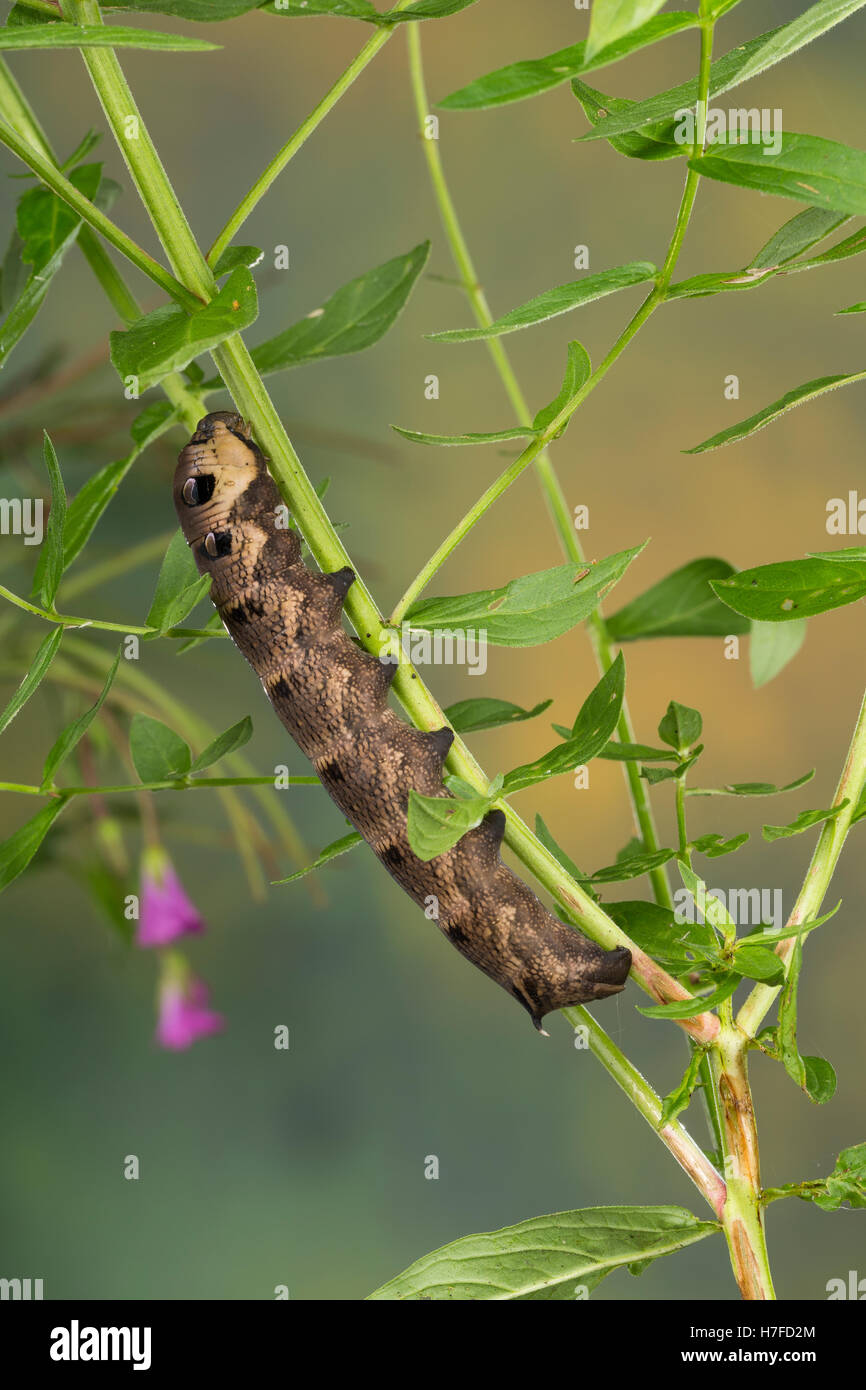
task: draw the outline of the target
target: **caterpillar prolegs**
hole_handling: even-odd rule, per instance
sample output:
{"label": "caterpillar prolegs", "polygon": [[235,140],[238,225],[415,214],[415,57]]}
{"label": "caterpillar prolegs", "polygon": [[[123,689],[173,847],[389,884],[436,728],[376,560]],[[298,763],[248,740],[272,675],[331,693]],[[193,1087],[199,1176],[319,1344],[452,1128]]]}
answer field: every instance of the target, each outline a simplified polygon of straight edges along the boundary
{"label": "caterpillar prolegs", "polygon": [[558,1008],[602,998],[622,990],[632,961],[628,949],[604,950],[555,918],[499,858],[506,818],[493,810],[452,849],[425,863],[413,854],[407,838],[407,805],[411,787],[428,796],[450,797],[442,782],[443,764],[454,736],[448,727],[424,733],[403,722],[388,705],[388,687],[397,667],[360,650],[341,625],[342,604],[355,576],[349,567],[332,574],[314,573],[303,564],[297,531],[277,526],[281,498],[247,426],[236,412],[218,411],[205,416],[179,457],[173,495],[180,523],[200,571],[212,575],[211,596],[231,637],[257,673],[281,721],[313,765],[326,790],[394,878],[417,904],[437,902],[439,927],[460,952],[524,1006],[538,1029],[545,1014]]}

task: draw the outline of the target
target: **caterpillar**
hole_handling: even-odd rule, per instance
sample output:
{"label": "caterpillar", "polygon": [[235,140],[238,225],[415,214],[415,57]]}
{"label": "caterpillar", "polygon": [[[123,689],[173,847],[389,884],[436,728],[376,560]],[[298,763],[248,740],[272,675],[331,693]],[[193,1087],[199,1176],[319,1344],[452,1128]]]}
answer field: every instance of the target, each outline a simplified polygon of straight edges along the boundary
{"label": "caterpillar", "polygon": [[314,573],[303,563],[298,532],[276,523],[285,508],[250,429],[236,412],[216,411],[203,418],[179,458],[174,481],[174,501],[180,524],[200,572],[212,576],[210,595],[228,632],[259,677],[279,719],[313,765],[324,788],[400,886],[420,906],[436,903],[438,927],[466,958],[511,994],[528,1012],[537,1030],[548,1011],[613,995],[624,987],[632,954],[622,947],[607,952],[552,915],[499,858],[506,818],[500,810],[491,811],[451,849],[424,863],[412,851],[408,841],[407,811],[410,788],[428,796],[451,797],[442,782],[444,762],[455,734],[449,727],[423,732],[402,721],[388,704],[389,686],[397,667],[362,650],[342,626],[342,606],[355,575],[349,566],[334,573]]}

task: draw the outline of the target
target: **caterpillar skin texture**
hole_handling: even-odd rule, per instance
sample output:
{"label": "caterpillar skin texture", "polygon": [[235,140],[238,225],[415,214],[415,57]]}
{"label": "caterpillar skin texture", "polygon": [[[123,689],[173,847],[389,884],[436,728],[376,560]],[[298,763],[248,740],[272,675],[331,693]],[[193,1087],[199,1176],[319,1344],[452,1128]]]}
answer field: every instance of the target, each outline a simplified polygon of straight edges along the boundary
{"label": "caterpillar skin texture", "polygon": [[332,574],[312,573],[302,561],[298,532],[275,525],[281,498],[244,420],[232,411],[207,414],[180,455],[174,483],[174,500],[180,523],[200,572],[212,575],[211,596],[231,637],[259,676],[279,718],[312,764],[328,793],[400,885],[419,906],[436,898],[439,927],[458,950],[526,1007],[537,1029],[547,1012],[620,992],[629,972],[632,957],[627,949],[604,950],[555,918],[499,858],[506,817],[494,810],[453,848],[426,864],[413,854],[407,838],[407,808],[410,787],[427,796],[451,797],[442,782],[443,764],[454,735],[450,729],[420,732],[397,717],[386,701],[396,666],[360,650],[341,625],[342,604],[355,576],[350,567]]}

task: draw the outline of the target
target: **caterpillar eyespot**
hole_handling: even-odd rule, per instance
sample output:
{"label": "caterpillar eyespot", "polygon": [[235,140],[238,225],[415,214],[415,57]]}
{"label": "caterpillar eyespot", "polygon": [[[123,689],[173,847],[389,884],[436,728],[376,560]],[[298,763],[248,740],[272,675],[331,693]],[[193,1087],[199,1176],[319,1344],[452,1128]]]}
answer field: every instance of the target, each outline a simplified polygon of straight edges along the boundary
{"label": "caterpillar eyespot", "polygon": [[401,887],[423,909],[433,900],[437,905],[436,924],[464,956],[512,995],[528,1012],[536,1028],[551,1010],[607,997],[622,990],[632,962],[628,949],[604,950],[553,916],[499,858],[506,823],[502,811],[492,811],[450,850],[424,863],[408,845],[407,812],[410,788],[428,796],[451,797],[442,782],[443,764],[455,735],[449,727],[423,732],[402,721],[388,704],[388,691],[398,666],[367,653],[341,626],[342,603],[356,576],[349,566],[332,574],[313,573],[302,561],[299,533],[272,525],[281,499],[248,427],[234,411],[217,411],[205,417],[180,455],[173,488],[177,515],[200,572],[212,574],[211,597],[232,639],[257,673],[278,717],[313,765],[325,789]]}

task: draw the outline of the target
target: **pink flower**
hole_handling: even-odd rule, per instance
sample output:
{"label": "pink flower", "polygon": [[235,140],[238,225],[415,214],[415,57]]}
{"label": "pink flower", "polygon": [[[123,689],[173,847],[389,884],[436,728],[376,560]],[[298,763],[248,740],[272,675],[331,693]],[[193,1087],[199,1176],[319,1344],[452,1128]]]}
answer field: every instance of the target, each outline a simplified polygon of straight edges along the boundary
{"label": "pink flower", "polygon": [[167,961],[159,992],[159,1013],[155,1040],[163,1047],[170,1050],[185,1050],[199,1039],[210,1036],[224,1029],[224,1017],[208,1009],[209,993],[205,983],[191,974],[185,962],[172,955]]}
{"label": "pink flower", "polygon": [[142,947],[165,946],[184,934],[201,932],[204,928],[204,921],[185,892],[166,852],[158,845],[146,850],[142,858],[140,919],[138,925],[137,944]]}

